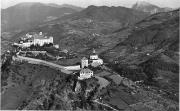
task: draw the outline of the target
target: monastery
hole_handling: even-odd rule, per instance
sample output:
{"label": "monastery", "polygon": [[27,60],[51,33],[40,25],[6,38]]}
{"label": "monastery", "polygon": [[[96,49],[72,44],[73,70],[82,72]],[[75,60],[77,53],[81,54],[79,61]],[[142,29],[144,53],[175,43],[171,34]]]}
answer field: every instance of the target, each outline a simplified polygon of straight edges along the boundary
{"label": "monastery", "polygon": [[26,38],[22,38],[24,39],[20,41],[20,44],[14,43],[14,45],[17,45],[21,47],[30,47],[32,45],[36,45],[43,46],[44,44],[48,44],[52,43],[53,45],[53,37],[49,36],[51,37],[44,36],[41,31],[39,34],[36,34],[32,35],[26,34]]}

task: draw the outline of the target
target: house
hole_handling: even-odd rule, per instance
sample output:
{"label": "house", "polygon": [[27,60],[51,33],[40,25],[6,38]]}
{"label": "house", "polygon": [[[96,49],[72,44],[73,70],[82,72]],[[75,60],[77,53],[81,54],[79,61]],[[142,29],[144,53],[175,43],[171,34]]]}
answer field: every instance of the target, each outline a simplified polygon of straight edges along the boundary
{"label": "house", "polygon": [[79,73],[79,75],[78,79],[83,80],[84,79],[91,78],[92,75],[93,77],[93,71],[87,68],[82,68]]}

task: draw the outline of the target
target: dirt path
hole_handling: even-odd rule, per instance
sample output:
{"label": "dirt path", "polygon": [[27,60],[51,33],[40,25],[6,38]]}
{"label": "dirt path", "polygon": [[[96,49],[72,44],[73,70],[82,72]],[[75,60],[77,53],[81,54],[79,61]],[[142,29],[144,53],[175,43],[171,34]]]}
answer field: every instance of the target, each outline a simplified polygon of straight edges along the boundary
{"label": "dirt path", "polygon": [[116,111],[120,111],[106,104],[102,103],[98,101],[96,100],[98,99],[92,101],[96,103],[97,103],[110,108]]}

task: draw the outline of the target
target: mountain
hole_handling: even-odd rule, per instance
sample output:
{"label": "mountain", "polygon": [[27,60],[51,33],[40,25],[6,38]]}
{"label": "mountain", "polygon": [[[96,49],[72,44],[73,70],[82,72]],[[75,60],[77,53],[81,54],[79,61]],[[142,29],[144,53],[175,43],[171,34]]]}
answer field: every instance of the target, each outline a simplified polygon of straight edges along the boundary
{"label": "mountain", "polygon": [[63,7],[68,8],[75,9],[73,10],[79,11],[83,10],[83,8],[76,6],[67,4],[57,5],[59,4],[50,3],[46,5],[59,8],[63,8]]}
{"label": "mountain", "polygon": [[85,9],[82,11],[75,14],[72,14],[68,16],[63,17],[66,19],[68,19],[69,18],[73,20],[76,20],[84,18],[88,18],[94,20],[103,21],[101,22],[114,21],[119,22],[126,24],[130,24],[135,23],[135,22],[140,20],[149,15],[147,14],[149,13],[143,13],[138,11],[123,7],[117,7],[111,6],[113,7],[103,6],[96,6],[90,5],[92,6],[89,6]]}
{"label": "mountain", "polygon": [[179,74],[179,65],[178,61],[179,55],[179,10],[180,9],[168,12],[164,12],[152,15],[141,21],[137,23],[132,27],[125,29],[119,30],[116,35],[121,35],[125,32],[129,32],[126,39],[122,39],[115,47],[109,49],[102,53],[102,57],[109,62],[116,71],[125,76],[135,81],[140,80],[144,80],[146,84],[157,87],[168,92],[170,96],[167,96],[174,100],[178,101],[178,87],[179,82],[178,78]]}
{"label": "mountain", "polygon": [[[60,64],[68,61],[71,64],[76,64],[77,60],[84,56],[88,56],[95,47],[96,52],[104,61],[106,70],[102,70],[104,75],[107,71],[111,73],[116,72],[114,77],[118,82],[123,81],[118,79],[118,74],[124,77],[126,77],[134,81],[142,81],[137,87],[133,87],[129,89],[129,87],[116,84],[112,81],[108,87],[102,89],[99,93],[103,92],[102,97],[103,103],[108,103],[113,107],[117,107],[121,110],[126,108],[121,107],[128,107],[128,110],[136,110],[140,111],[149,110],[176,110],[179,108],[173,104],[178,104],[179,90],[179,62],[178,64],[179,56],[179,9],[177,10],[149,15],[149,14],[121,7],[101,7],[91,6],[80,12],[64,16],[58,19],[49,22],[45,22],[30,29],[21,32],[12,37],[11,41],[14,42],[27,33],[34,32],[38,33],[41,31],[46,35],[54,37],[54,43],[59,45],[60,49],[66,49],[70,52],[77,54],[77,58],[63,60],[59,60],[58,63]],[[45,108],[60,109],[70,108],[71,100],[66,98],[72,98],[75,100],[79,100],[74,96],[70,95],[71,92],[75,93],[67,87],[75,87],[70,83],[66,83],[70,80],[60,80],[64,79],[64,75],[60,73],[58,78],[56,75],[60,72],[53,72],[47,68],[37,65],[32,66],[25,63],[17,66],[13,65],[13,70],[8,71],[2,75],[5,80],[1,82],[6,86],[7,75],[14,75],[19,77],[24,80],[21,76],[25,73],[25,78],[30,77],[30,79],[25,79],[27,85],[31,88],[35,87],[38,90],[29,90],[37,92],[40,89],[45,92],[51,92],[44,96],[38,95],[43,98],[42,102],[37,104],[37,98],[34,98],[37,93],[33,93],[33,95],[26,93],[23,95],[31,95],[33,101],[28,102],[31,99],[25,99],[29,96],[23,96],[22,100],[24,100],[22,106],[31,109],[38,109],[42,109],[41,103],[45,104],[53,103]],[[51,79],[48,74],[54,74],[50,77],[54,78],[46,84],[41,83],[48,86],[37,86],[36,81],[32,81],[34,77],[38,84],[39,78],[43,77],[44,80],[47,76],[46,80]],[[82,103],[82,100],[80,104],[86,106],[86,108],[90,106],[90,110],[101,107],[96,110],[106,110],[100,106],[95,107],[91,105]],[[3,100],[8,100],[4,106],[9,107],[8,103],[12,103],[11,100],[3,96]],[[103,77],[109,81],[112,80],[112,74]],[[19,94],[22,90],[11,90],[18,92],[14,93],[10,90],[12,94]],[[51,98],[47,103],[45,97]],[[128,81],[124,81],[128,84],[132,83]],[[6,74],[9,72],[14,74]],[[14,107],[18,107],[17,103]],[[51,89],[56,89],[53,92]],[[19,97],[14,99],[19,100]],[[50,89],[50,91],[43,90]],[[39,72],[35,71],[33,70],[38,70]],[[32,85],[29,83],[33,82]],[[81,95],[85,93],[80,93]],[[82,97],[78,95],[82,99]]]}
{"label": "mountain", "polygon": [[85,9],[77,6],[67,4],[63,4],[59,6],[69,8],[76,10],[77,11],[83,11],[81,10]]}
{"label": "mountain", "polygon": [[56,18],[64,16],[64,15],[74,13],[78,11],[69,7],[71,6],[67,7],[65,6],[61,7],[57,7],[50,5],[39,3],[35,3],[31,2],[33,3],[21,3],[14,6],[10,7],[6,9],[2,9],[2,13],[1,11],[2,17],[2,31],[4,31],[15,30],[28,28],[34,25],[41,23],[45,21],[48,21],[56,19]]}
{"label": "mountain", "polygon": [[[79,48],[83,50],[89,47],[97,47],[101,44],[98,44],[99,40],[103,39],[105,35],[109,34],[118,29],[130,25],[134,24],[136,22],[141,20],[149,15],[149,14],[122,7],[115,7],[99,6],[101,7],[93,6],[89,6],[89,7],[79,12],[61,17],[61,18],[48,22],[44,23],[29,30],[27,30],[16,35],[13,38],[17,40],[19,37],[28,32],[35,32],[39,33],[39,31],[42,31],[43,33],[47,33],[47,35],[50,35],[54,37],[54,39],[55,43],[60,45],[62,49],[63,48],[66,48],[70,50],[73,50]],[[114,42],[118,42],[116,37]],[[108,39],[107,42],[109,38],[105,38]]]}
{"label": "mountain", "polygon": [[167,7],[165,8],[161,8],[157,6],[144,1],[139,1],[135,3],[132,7],[132,9],[134,9],[145,12],[148,12],[152,14],[160,12],[166,12],[172,10],[172,9]]}

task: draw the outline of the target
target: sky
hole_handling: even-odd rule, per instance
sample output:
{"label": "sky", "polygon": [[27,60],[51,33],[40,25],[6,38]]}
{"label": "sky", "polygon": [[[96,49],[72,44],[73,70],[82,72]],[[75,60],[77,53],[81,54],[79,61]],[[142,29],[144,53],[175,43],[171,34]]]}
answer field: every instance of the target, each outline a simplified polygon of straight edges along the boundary
{"label": "sky", "polygon": [[144,1],[148,2],[152,4],[154,4],[160,7],[166,7],[175,8],[179,8],[180,6],[180,0],[1,0],[1,8],[4,8],[2,9],[18,4],[18,3],[27,2],[33,2],[50,3],[55,3],[60,5],[63,4],[69,4],[77,6],[84,7],[84,8],[90,5],[103,6],[101,5],[112,6],[120,6],[129,7],[129,8],[138,1]]}

